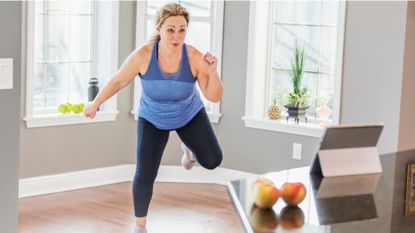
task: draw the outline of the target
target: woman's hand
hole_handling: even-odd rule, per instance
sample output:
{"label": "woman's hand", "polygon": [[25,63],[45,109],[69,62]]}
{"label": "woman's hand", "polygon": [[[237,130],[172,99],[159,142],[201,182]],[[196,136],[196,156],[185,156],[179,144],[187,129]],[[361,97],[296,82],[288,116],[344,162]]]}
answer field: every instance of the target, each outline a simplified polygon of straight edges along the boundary
{"label": "woman's hand", "polygon": [[212,102],[218,102],[222,98],[223,92],[223,86],[218,73],[216,69],[217,69],[217,65],[218,61],[217,58],[208,52],[200,56],[200,60],[199,64],[197,77],[200,88],[202,92],[206,99]]}
{"label": "woman's hand", "polygon": [[87,104],[83,112],[83,113],[85,117],[93,119],[95,116],[97,112],[97,110],[98,108],[92,103],[88,104]]}
{"label": "woman's hand", "polygon": [[207,69],[210,72],[215,72],[217,67],[217,58],[208,52],[201,56],[201,60],[203,64]]}

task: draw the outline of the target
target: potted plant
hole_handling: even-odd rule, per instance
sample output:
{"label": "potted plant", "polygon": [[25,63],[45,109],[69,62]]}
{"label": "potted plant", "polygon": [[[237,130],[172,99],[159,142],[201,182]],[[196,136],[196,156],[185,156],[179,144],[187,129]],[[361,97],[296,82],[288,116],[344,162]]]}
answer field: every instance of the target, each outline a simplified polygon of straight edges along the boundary
{"label": "potted plant", "polygon": [[294,58],[292,63],[291,78],[293,86],[293,91],[288,94],[288,104],[284,106],[288,111],[289,117],[295,117],[297,120],[299,116],[305,115],[306,109],[310,107],[306,104],[309,96],[306,88],[302,87],[302,82],[304,67],[304,53],[305,55],[304,49],[300,47],[298,41],[296,41],[294,51]]}

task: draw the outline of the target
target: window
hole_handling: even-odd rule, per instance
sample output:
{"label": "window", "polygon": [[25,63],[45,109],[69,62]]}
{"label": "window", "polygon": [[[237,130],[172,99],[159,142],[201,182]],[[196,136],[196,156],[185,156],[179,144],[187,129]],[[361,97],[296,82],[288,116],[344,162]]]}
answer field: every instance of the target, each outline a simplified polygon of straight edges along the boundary
{"label": "window", "polygon": [[[345,9],[345,3],[337,1],[272,1],[268,2],[251,2],[250,9],[249,41],[248,56],[246,106],[246,112],[244,118],[246,127],[251,127],[318,137],[322,134],[320,125],[323,121],[317,118],[316,109],[325,104],[335,112],[330,119],[324,121],[324,123],[338,122],[339,115],[341,72]],[[300,42],[305,51],[303,82],[303,86],[307,88],[310,97],[308,101],[310,107],[307,111],[307,123],[302,121],[298,124],[284,116],[281,120],[268,120],[266,113],[267,109],[275,100],[280,110],[287,111],[284,107],[287,103],[288,93],[292,91],[292,86],[290,74],[294,48],[296,41]]]}
{"label": "window", "polygon": [[118,3],[112,2],[78,1],[36,1],[27,3],[27,70],[26,117],[27,127],[36,127],[115,120],[116,113],[116,96],[110,100],[101,107],[95,119],[85,119],[82,114],[69,114],[65,115],[58,113],[57,108],[61,103],[88,103],[88,82],[90,78],[97,77],[102,87],[117,69]]}
{"label": "window", "polygon": [[[178,1],[189,11],[190,15],[189,29],[186,36],[185,42],[193,46],[203,53],[210,51],[218,58],[218,73],[221,74],[222,35],[223,21],[223,1]],[[158,8],[172,1],[137,1],[137,13],[136,46],[137,48],[148,42],[153,34],[155,29],[154,18]],[[211,122],[217,123],[221,115],[220,112],[220,103],[213,103],[206,100],[201,93],[201,96],[203,100]],[[135,96],[134,100],[133,113],[136,119],[138,119],[139,100],[141,96],[141,88],[139,78],[136,78],[134,82]]]}

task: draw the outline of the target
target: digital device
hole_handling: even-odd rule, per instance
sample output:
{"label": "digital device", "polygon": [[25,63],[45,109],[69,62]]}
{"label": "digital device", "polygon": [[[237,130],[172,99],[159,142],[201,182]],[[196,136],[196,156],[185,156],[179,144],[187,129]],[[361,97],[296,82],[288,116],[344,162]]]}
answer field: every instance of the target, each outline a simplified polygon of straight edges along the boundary
{"label": "digital device", "polygon": [[310,171],[313,174],[320,174],[325,177],[343,176],[364,174],[379,173],[383,172],[376,146],[383,128],[383,124],[366,124],[364,125],[343,125],[327,126],[318,151]]}

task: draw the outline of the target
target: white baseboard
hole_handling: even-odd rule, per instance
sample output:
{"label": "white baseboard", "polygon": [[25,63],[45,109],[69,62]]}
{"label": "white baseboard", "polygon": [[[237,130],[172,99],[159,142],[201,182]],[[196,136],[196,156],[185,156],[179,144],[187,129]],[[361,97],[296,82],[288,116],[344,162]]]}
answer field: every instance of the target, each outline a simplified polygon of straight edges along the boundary
{"label": "white baseboard", "polygon": [[[19,184],[19,198],[29,197],[33,196],[53,193],[97,186],[117,183],[122,182],[132,181],[135,170],[135,164],[126,164],[117,166],[100,168],[52,175],[20,179]],[[226,185],[229,181],[239,179],[255,176],[256,174],[223,168],[218,168],[214,170],[207,170],[199,166],[195,166],[192,170],[186,170],[179,166],[161,166],[157,175],[156,181],[161,182],[173,182],[196,183],[212,183]]]}
{"label": "white baseboard", "polygon": [[39,195],[58,192],[91,187],[128,181],[131,181],[131,176],[134,166],[132,165],[120,165],[117,166],[93,169],[79,171],[59,174],[20,179],[19,184],[19,198]]}

